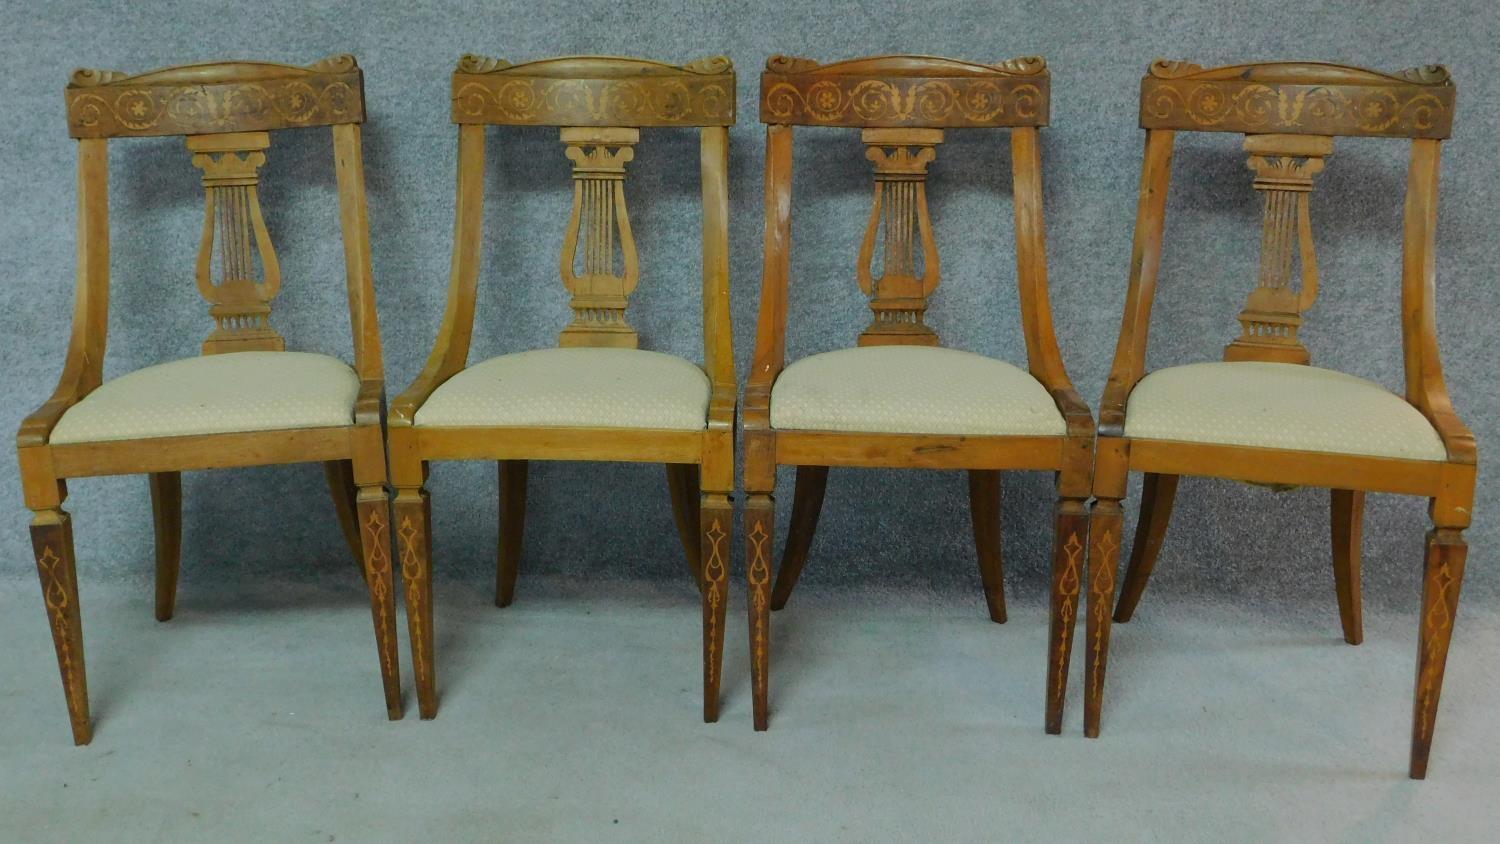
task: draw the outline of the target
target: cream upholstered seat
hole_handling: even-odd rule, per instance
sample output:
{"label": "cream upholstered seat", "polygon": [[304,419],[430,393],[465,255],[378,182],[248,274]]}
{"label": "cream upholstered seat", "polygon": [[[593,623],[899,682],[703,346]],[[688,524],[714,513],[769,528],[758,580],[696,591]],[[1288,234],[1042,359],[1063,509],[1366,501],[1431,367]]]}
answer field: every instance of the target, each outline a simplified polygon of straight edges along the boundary
{"label": "cream upholstered seat", "polygon": [[669,354],[633,349],[587,347],[542,349],[494,357],[461,371],[440,385],[416,413],[413,421],[417,427],[508,426],[607,427],[682,430],[706,429],[710,389],[709,379],[697,365]]}
{"label": "cream upholstered seat", "polygon": [[1067,426],[1050,395],[1031,374],[1006,362],[959,350],[914,346],[873,346],[839,350],[807,357],[788,366],[773,384],[770,407],[773,429],[953,435],[1063,435]]}
{"label": "cream upholstered seat", "polygon": [[1438,434],[1420,411],[1379,384],[1341,372],[1300,365],[1265,362],[1207,362],[1163,369],[1145,375],[1129,395],[1124,434],[1131,439],[1170,440],[1435,461],[1446,460],[1446,453]]}
{"label": "cream upholstered seat", "polygon": [[57,444],[351,425],[360,382],[352,369],[341,360],[320,354],[264,351],[226,353],[178,360],[137,370],[102,384],[64,413],[48,441]]}

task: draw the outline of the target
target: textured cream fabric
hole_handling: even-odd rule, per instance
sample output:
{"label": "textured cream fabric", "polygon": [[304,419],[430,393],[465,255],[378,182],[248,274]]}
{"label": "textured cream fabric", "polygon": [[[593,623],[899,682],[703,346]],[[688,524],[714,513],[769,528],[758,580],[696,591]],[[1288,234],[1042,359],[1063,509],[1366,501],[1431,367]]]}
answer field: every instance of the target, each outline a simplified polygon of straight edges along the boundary
{"label": "textured cream fabric", "polygon": [[1133,438],[1184,441],[1425,460],[1444,460],[1447,454],[1434,428],[1416,408],[1378,384],[1340,372],[1292,364],[1261,362],[1208,362],[1164,369],[1148,374],[1134,388],[1128,402],[1124,434]]}
{"label": "textured cream fabric", "polygon": [[776,429],[890,433],[977,435],[1062,435],[1066,425],[1052,398],[1033,375],[1002,361],[952,349],[908,346],[876,346],[840,350],[804,358],[787,367],[773,385],[770,422]]}
{"label": "textured cream fabric", "polygon": [[63,414],[48,441],[57,444],[177,436],[351,425],[359,383],[354,371],[339,359],[317,354],[293,352],[236,352],[179,360],[140,369],[105,383]]}
{"label": "textured cream fabric", "polygon": [[701,369],[689,361],[662,353],[630,349],[592,348],[552,348],[499,356],[467,368],[439,386],[415,415],[415,425],[426,427],[502,426],[614,427],[680,430],[700,430],[706,427],[711,382]]}

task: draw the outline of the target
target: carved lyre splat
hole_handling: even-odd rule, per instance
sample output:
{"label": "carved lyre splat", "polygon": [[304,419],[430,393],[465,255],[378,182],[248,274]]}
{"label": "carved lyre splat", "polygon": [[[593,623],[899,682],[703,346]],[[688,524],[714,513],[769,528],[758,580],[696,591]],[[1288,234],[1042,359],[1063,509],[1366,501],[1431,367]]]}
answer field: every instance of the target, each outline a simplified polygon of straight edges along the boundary
{"label": "carved lyre splat", "polygon": [[[875,188],[871,214],[861,246],[857,270],[860,287],[871,297],[872,323],[859,337],[859,345],[913,344],[938,346],[938,335],[923,322],[928,298],[940,282],[940,262],[932,233],[925,192],[927,167],[936,157],[935,147],[943,141],[942,129],[879,128],[862,130],[862,141],[868,148],[865,155],[875,164]],[[877,238],[884,245],[878,278],[873,267]]]}
{"label": "carved lyre splat", "polygon": [[[570,303],[575,319],[560,335],[560,346],[597,346],[637,348],[638,335],[625,319],[626,306],[639,278],[637,252],[630,225],[623,188],[626,164],[633,159],[633,145],[639,141],[639,129],[611,127],[600,128],[572,127],[561,129],[561,140],[567,146],[566,155],[573,163],[574,201],[561,256],[560,270],[563,282],[572,295]],[[618,230],[618,262],[616,235]]]}
{"label": "carved lyre splat", "polygon": [[[194,165],[202,170],[205,193],[205,217],[196,271],[199,291],[208,302],[216,326],[202,346],[205,354],[241,351],[283,351],[284,339],[270,325],[271,300],[278,294],[281,280],[279,266],[258,201],[258,174],[271,140],[267,132],[242,132],[191,136],[185,139]],[[214,278],[214,244],[218,245],[218,282]]]}
{"label": "carved lyre splat", "polygon": [[[1248,167],[1255,172],[1254,188],[1264,194],[1264,214],[1259,282],[1238,318],[1242,325],[1242,335],[1225,348],[1226,361],[1252,360],[1307,364],[1311,356],[1298,337],[1303,312],[1315,302],[1319,285],[1308,201],[1314,175],[1322,171],[1325,158],[1333,153],[1333,138],[1326,136],[1270,134],[1246,136],[1243,149],[1250,153]],[[1300,254],[1301,290],[1291,288],[1293,250]]]}

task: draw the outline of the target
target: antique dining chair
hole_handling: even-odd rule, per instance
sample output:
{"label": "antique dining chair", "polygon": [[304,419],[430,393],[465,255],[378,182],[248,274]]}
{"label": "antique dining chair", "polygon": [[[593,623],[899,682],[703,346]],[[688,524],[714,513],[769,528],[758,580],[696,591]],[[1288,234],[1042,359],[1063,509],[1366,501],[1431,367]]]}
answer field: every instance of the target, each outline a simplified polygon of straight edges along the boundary
{"label": "antique dining chair", "polygon": [[[1048,297],[1038,128],[1048,124],[1050,79],[1042,58],[1030,57],[989,65],[922,56],[891,56],[855,59],[824,65],[807,59],[778,56],[769,59],[761,84],[761,120],[767,124],[764,270],[757,344],[744,407],[747,569],[755,729],[767,728],[769,711],[770,611],[784,605],[806,561],[830,466],[967,469],[975,542],[990,615],[995,623],[1006,620],[1000,544],[1000,470],[1051,470],[1058,473],[1046,720],[1048,732],[1060,731],[1066,673],[1085,545],[1094,431],[1092,417],[1068,380],[1057,346]],[[938,334],[924,320],[929,298],[940,283],[940,263],[926,196],[926,174],[948,129],[1010,129],[1020,313],[1028,361],[1026,370],[1002,361],[939,346]],[[858,128],[873,170],[874,199],[854,270],[860,287],[869,298],[873,318],[853,348],[817,354],[786,365],[794,125]],[[779,465],[797,466],[790,527],[774,589],[771,583],[775,475]]]}
{"label": "antique dining chair", "polygon": [[[226,62],[176,66],[133,76],[114,71],[78,70],[65,90],[70,133],[78,141],[78,268],[72,331],[63,373],[53,396],[22,423],[17,440],[25,502],[33,512],[32,539],[76,745],[89,743],[91,733],[71,521],[62,507],[68,478],[148,473],[156,537],[156,618],[166,622],[173,614],[181,551],[181,471],[322,461],[346,539],[363,569],[369,589],[388,717],[401,718],[385,460],[382,432],[383,373],[371,272],[360,125],[364,118],[362,74],[353,56],[340,54],[305,67],[265,62]],[[182,135],[205,189],[205,214],[195,272],[198,290],[208,302],[213,325],[198,357],[149,366],[105,382],[103,374],[110,280],[108,139]],[[271,302],[280,289],[281,270],[259,201],[260,176],[274,130],[331,126],[355,366],[326,355],[284,351],[285,341],[271,321]]]}
{"label": "antique dining chair", "polygon": [[[1412,778],[1424,777],[1466,554],[1462,531],[1469,525],[1476,466],[1475,438],[1454,413],[1439,360],[1435,315],[1435,236],[1440,143],[1450,134],[1456,93],[1445,68],[1430,66],[1389,74],[1323,63],[1262,63],[1205,69],[1185,62],[1157,61],[1142,81],[1140,119],[1146,138],[1129,287],[1116,356],[1102,402],[1089,556],[1084,733],[1098,734],[1128,471],[1145,472],[1141,514],[1114,621],[1128,622],[1144,589],[1165,534],[1178,479],[1182,475],[1228,478],[1258,484],[1330,487],[1333,564],[1344,637],[1351,645],[1361,642],[1360,543],[1364,497],[1368,491],[1427,496],[1434,528],[1427,535],[1410,770]],[[1337,136],[1408,138],[1411,142],[1405,201],[1402,272],[1402,340],[1405,364],[1405,397],[1367,380],[1309,365],[1310,354],[1299,338],[1303,312],[1315,302],[1318,284],[1309,195]],[[1238,318],[1242,333],[1225,347],[1224,360],[1146,371],[1147,330],[1161,261],[1163,227],[1174,139],[1176,131],[1242,132],[1254,189],[1264,198],[1258,284]]]}
{"label": "antique dining chair", "polygon": [[[446,311],[433,352],[418,379],[392,403],[390,439],[401,572],[404,580],[420,714],[431,719],[437,711],[431,589],[430,501],[424,486],[431,460],[498,460],[501,531],[497,564],[496,605],[512,603],[522,542],[528,460],[596,460],[664,463],[677,528],[702,600],[704,719],[717,720],[729,558],[736,394],[729,303],[728,232],[728,129],[735,121],[735,78],[730,60],[717,56],[678,66],[632,58],[564,57],[519,64],[465,55],[452,76],[452,119],[458,126],[458,193],[451,281]],[[504,355],[468,366],[481,251],[486,129],[489,125],[558,127],[564,155],[572,162],[573,205],[561,237],[559,272],[570,297],[571,320],[561,332],[558,347]],[[641,274],[623,184],[643,127],[698,128],[701,134],[703,366],[664,353],[642,350],[625,311]]]}

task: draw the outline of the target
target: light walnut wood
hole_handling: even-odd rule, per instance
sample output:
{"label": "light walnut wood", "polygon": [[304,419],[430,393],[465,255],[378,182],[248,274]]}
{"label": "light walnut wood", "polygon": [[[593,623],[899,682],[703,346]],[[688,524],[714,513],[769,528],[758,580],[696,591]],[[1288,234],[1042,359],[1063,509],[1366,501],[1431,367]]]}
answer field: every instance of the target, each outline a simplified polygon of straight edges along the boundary
{"label": "light walnut wood", "polygon": [[1330,519],[1333,563],[1336,591],[1342,628],[1345,640],[1349,644],[1358,646],[1362,641],[1361,552],[1365,492],[1334,489],[1331,493]]}
{"label": "light walnut wood", "polygon": [[1146,473],[1144,478],[1140,514],[1137,521],[1131,555],[1113,618],[1117,624],[1130,621],[1153,571],[1167,532],[1179,480],[1178,476],[1169,474]]}
{"label": "light walnut wood", "polygon": [[[1146,139],[1129,288],[1113,367],[1102,401],[1094,481],[1095,521],[1090,563],[1102,603],[1111,585],[1102,582],[1111,565],[1111,549],[1100,550],[1098,531],[1110,531],[1131,470],[1149,473],[1136,550],[1115,617],[1125,621],[1133,612],[1164,532],[1176,475],[1228,478],[1262,485],[1330,487],[1334,571],[1344,636],[1352,645],[1362,638],[1359,598],[1359,550],[1364,494],[1373,491],[1428,497],[1434,529],[1429,539],[1410,772],[1414,778],[1425,775],[1448,641],[1451,636],[1465,551],[1461,532],[1471,523],[1477,453],[1473,435],[1454,413],[1439,359],[1435,312],[1435,256],[1439,145],[1451,126],[1455,90],[1444,68],[1433,66],[1392,74],[1318,63],[1273,63],[1205,69],[1188,63],[1157,62],[1142,83],[1141,114]],[[1123,436],[1129,393],[1145,374],[1151,304],[1160,267],[1168,181],[1176,130],[1244,132],[1256,189],[1266,194],[1260,283],[1240,319],[1245,330],[1225,358],[1307,363],[1307,355],[1296,335],[1302,312],[1314,302],[1318,284],[1308,204],[1312,178],[1332,150],[1334,135],[1411,138],[1405,205],[1402,270],[1402,329],[1407,399],[1432,425],[1445,446],[1446,460],[1426,461],[1157,440],[1133,440]],[[1091,613],[1099,671],[1086,671],[1085,734],[1098,734],[1109,631],[1109,615]],[[1301,254],[1301,290],[1290,289],[1292,258]]]}
{"label": "light walnut wood", "polygon": [[174,613],[181,558],[182,502],[181,475],[178,471],[149,474],[149,484],[152,506],[155,540],[156,574],[155,616],[158,621],[169,621]]}
{"label": "light walnut wood", "polygon": [[797,467],[792,511],[781,561],[777,571],[770,602],[771,610],[776,611],[784,608],[800,576],[808,556],[820,513],[827,483],[828,466],[802,465]]}
{"label": "light walnut wood", "polygon": [[498,460],[500,526],[498,543],[495,603],[497,607],[506,607],[512,603],[516,586],[524,533],[528,471],[529,462],[522,460]]}
{"label": "light walnut wood", "polygon": [[363,571],[364,555],[361,545],[361,533],[357,513],[357,501],[358,487],[354,478],[352,460],[324,461],[325,477],[341,530],[356,565]]}
{"label": "light walnut wood", "polygon": [[[436,341],[421,375],[391,404],[389,443],[421,716],[434,717],[437,707],[432,626],[430,504],[424,487],[431,462],[447,460],[500,460],[502,467],[501,546],[497,570],[497,604],[510,603],[518,570],[525,464],[541,459],[667,463],[674,516],[703,605],[705,719],[716,720],[723,644],[737,398],[731,324],[728,242],[728,126],[734,122],[734,72],[727,58],[715,57],[677,66],[642,59],[574,56],[518,64],[465,55],[452,76],[452,115],[459,132],[457,208],[448,301]],[[643,266],[626,202],[627,164],[652,153],[641,127],[696,127],[700,135],[698,162],[702,195],[703,369],[710,382],[709,403],[702,430],[533,426],[417,427],[418,410],[441,385],[468,365],[484,239],[486,126],[538,125],[558,127],[565,154],[573,164],[573,206],[560,231],[559,274],[570,295],[571,321],[561,329],[560,346],[635,348],[643,343],[626,317],[630,296],[651,268]]]}
{"label": "light walnut wood", "polygon": [[[70,128],[78,146],[77,280],[71,336],[61,378],[50,399],[23,421],[16,439],[25,504],[36,514],[33,533],[76,742],[90,739],[70,523],[62,508],[68,478],[137,473],[150,474],[157,549],[157,617],[164,621],[173,615],[181,552],[181,471],[305,462],[324,462],[346,538],[367,572],[388,716],[401,718],[400,684],[394,646],[394,591],[376,575],[383,546],[352,531],[353,487],[358,486],[360,518],[383,507],[386,467],[382,433],[383,371],[371,276],[359,125],[364,115],[361,73],[353,57],[343,54],[304,67],[262,62],[221,62],[167,68],[135,76],[109,71],[77,71],[67,89]],[[182,134],[205,189],[205,217],[196,264],[198,290],[209,302],[216,327],[203,346],[206,353],[282,349],[286,343],[270,324],[270,302],[280,288],[281,272],[260,205],[258,185],[274,129],[328,125],[332,136],[358,389],[349,424],[341,426],[61,444],[48,441],[60,418],[102,384],[110,284],[107,138]]]}
{"label": "light walnut wood", "polygon": [[[992,620],[1004,620],[996,479],[998,470],[1030,469],[1056,472],[1058,497],[1057,566],[1074,595],[1054,601],[1054,619],[1067,612],[1048,647],[1050,664],[1066,666],[1088,525],[1082,502],[1091,494],[1094,419],[1068,379],[1057,343],[1048,294],[1040,146],[1036,129],[1048,120],[1050,81],[1043,59],[1030,57],[990,65],[921,56],[880,56],[821,65],[811,60],[776,56],[762,76],[761,119],[767,124],[763,270],[756,347],[744,399],[747,570],[749,583],[754,724],[760,730],[769,724],[770,609],[783,604],[804,564],[829,466],[962,469],[972,472],[971,512]],[[770,424],[772,387],[786,364],[792,216],[793,126],[858,127],[875,168],[876,194],[855,271],[876,315],[859,344],[938,344],[937,331],[925,322],[929,296],[939,295],[940,264],[924,181],[946,130],[971,127],[1008,128],[1010,134],[1020,315],[1029,371],[1050,394],[1066,426],[1061,436],[970,436],[775,430]],[[793,507],[793,525],[774,592],[770,587],[776,469],[783,464],[798,466],[798,492]],[[1060,722],[1062,698],[1048,693],[1049,723]],[[1070,539],[1078,544],[1071,557],[1065,550]]]}

